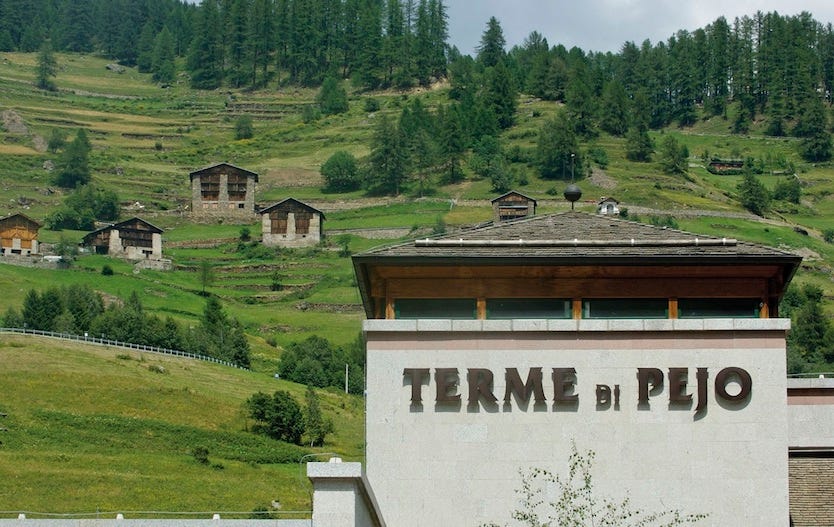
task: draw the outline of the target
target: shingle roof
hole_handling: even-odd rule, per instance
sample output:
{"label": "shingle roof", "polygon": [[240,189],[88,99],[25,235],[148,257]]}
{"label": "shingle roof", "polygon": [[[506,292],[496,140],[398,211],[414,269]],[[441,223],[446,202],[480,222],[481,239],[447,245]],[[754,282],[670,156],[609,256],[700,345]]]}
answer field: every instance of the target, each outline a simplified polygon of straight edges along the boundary
{"label": "shingle roof", "polygon": [[495,203],[495,202],[503,199],[509,196],[514,195],[521,197],[529,201],[532,201],[534,204],[538,202],[533,198],[516,191],[509,191],[491,200],[491,203]]}
{"label": "shingle roof", "polygon": [[322,216],[324,219],[324,214],[319,210],[311,206],[292,197],[288,197],[278,202],[259,210],[260,215],[261,214],[267,213],[275,209],[287,204],[295,204],[299,206],[307,209]]}
{"label": "shingle roof", "polygon": [[190,172],[190,179],[193,180],[195,176],[219,167],[224,167],[240,172],[245,173],[249,177],[254,177],[255,181],[258,182],[258,174],[249,170],[242,168],[226,162],[221,162]]}
{"label": "shingle roof", "polygon": [[83,243],[88,243],[89,240],[95,237],[98,233],[108,231],[114,229],[131,228],[138,223],[146,225],[149,231],[155,233],[163,233],[164,230],[138,217],[134,217],[118,223],[107,225],[90,232],[83,237]]}
{"label": "shingle roof", "polygon": [[367,259],[391,261],[399,259],[418,259],[424,261],[442,259],[470,259],[504,260],[533,259],[558,261],[563,264],[576,263],[599,259],[607,261],[624,260],[632,264],[641,260],[664,261],[717,259],[724,260],[760,260],[798,265],[800,257],[782,250],[732,239],[699,235],[683,231],[579,212],[566,212],[550,215],[537,216],[511,222],[496,224],[424,240],[419,240],[370,250],[355,256],[359,261]]}
{"label": "shingle roof", "polygon": [[789,462],[789,485],[791,525],[795,527],[827,527],[831,525],[834,517],[834,475],[834,458],[828,457],[790,457]]}

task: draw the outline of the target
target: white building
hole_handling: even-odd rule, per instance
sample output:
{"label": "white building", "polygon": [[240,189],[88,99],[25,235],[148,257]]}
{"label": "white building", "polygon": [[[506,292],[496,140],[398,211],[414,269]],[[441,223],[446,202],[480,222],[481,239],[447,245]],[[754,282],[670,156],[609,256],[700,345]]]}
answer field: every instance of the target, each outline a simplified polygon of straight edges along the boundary
{"label": "white building", "polygon": [[697,526],[785,526],[788,520],[788,420],[785,339],[790,320],[776,318],[779,300],[801,259],[793,254],[736,240],[706,237],[600,216],[572,212],[519,220],[434,239],[421,240],[358,254],[353,261],[367,315],[367,478],[388,527],[505,524],[519,504],[520,473],[539,467],[564,476],[572,449],[595,451],[594,482],[599,496],[619,500],[629,496],[635,509],[654,512],[675,509],[684,513],[709,515]]}

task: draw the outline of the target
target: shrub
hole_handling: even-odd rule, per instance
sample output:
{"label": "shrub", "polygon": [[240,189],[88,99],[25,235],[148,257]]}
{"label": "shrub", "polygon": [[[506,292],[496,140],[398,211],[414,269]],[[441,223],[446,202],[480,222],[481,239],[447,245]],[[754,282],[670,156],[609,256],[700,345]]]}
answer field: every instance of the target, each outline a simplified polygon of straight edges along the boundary
{"label": "shrub", "polygon": [[204,446],[197,446],[192,449],[192,455],[195,460],[199,463],[205,465],[209,465],[209,458],[208,460],[209,450]]}
{"label": "shrub", "polygon": [[828,229],[824,229],[822,233],[823,239],[825,241],[828,243],[834,243],[834,228],[826,228]]}
{"label": "shrub", "polygon": [[245,114],[238,117],[235,123],[235,137],[237,140],[244,139],[251,139],[254,135],[253,120],[251,116]]}
{"label": "shrub", "polygon": [[357,163],[355,158],[351,153],[343,151],[337,151],[323,164],[320,170],[325,182],[325,189],[329,191],[338,192],[346,192],[355,190],[360,188],[361,180]]}
{"label": "shrub", "polygon": [[374,98],[370,97],[365,99],[364,104],[364,110],[369,113],[376,112],[380,110],[380,104],[378,100]]}
{"label": "shrub", "polygon": [[299,405],[287,391],[277,391],[271,396],[259,391],[244,402],[250,417],[257,421],[255,430],[275,439],[301,445],[301,439],[304,432],[304,419]]}
{"label": "shrub", "polygon": [[115,273],[114,272],[112,268],[109,264],[104,264],[102,267],[101,274],[105,276],[111,276]]}

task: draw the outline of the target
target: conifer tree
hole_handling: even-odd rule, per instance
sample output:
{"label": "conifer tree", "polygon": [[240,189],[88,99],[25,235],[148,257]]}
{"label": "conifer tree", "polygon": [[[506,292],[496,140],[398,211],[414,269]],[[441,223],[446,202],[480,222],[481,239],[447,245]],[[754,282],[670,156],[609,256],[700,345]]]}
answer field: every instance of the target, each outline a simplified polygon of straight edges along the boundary
{"label": "conifer tree", "polygon": [[486,106],[490,108],[497,118],[498,126],[502,129],[509,128],[514,123],[517,104],[517,90],[510,72],[503,60],[498,62],[495,66],[487,70],[487,77],[486,92],[484,97]]}
{"label": "conifer tree", "polygon": [[61,163],[61,167],[57,175],[55,183],[64,188],[74,188],[88,183],[90,179],[90,172],[88,159],[90,150],[90,145],[84,129],[79,129],[76,136],[63,153]]}
{"label": "conifer tree", "polygon": [[163,84],[170,84],[174,82],[176,74],[174,40],[172,35],[166,25],[155,39],[152,61],[153,79],[157,82]]}
{"label": "conifer tree", "polygon": [[582,162],[577,137],[574,131],[574,126],[565,114],[561,113],[553,119],[547,121],[540,130],[536,150],[538,168],[542,177],[546,179],[558,179],[569,180],[573,176],[582,173]]}
{"label": "conifer tree", "polygon": [[316,97],[316,101],[323,115],[331,115],[348,112],[349,107],[348,100],[346,91],[343,87],[338,79],[333,76],[328,76],[325,79]]}
{"label": "conifer tree", "polygon": [[806,161],[813,162],[829,161],[832,157],[833,150],[831,133],[829,131],[828,121],[824,104],[820,98],[811,95],[806,98],[800,118],[794,130],[794,135],[802,138],[800,142],[799,149],[802,156]]}
{"label": "conifer tree", "polygon": [[220,20],[216,0],[207,0],[202,3],[197,24],[195,30],[195,37],[192,42],[188,57],[188,69],[191,76],[191,87],[198,89],[214,89],[220,86],[222,79],[222,54],[220,42]]}
{"label": "conifer tree", "polygon": [[689,153],[686,145],[679,141],[672,135],[667,135],[661,143],[659,151],[659,161],[664,172],[668,174],[685,174],[688,170],[688,159]]}
{"label": "conifer tree", "polygon": [[156,35],[156,30],[151,22],[146,22],[142,28],[137,45],[137,54],[136,65],[139,72],[148,73],[152,71],[153,59]]}
{"label": "conifer tree", "polygon": [[374,131],[369,159],[370,170],[369,179],[369,186],[371,191],[391,195],[399,195],[403,185],[406,180],[409,161],[404,139],[399,126],[391,121],[388,116],[383,115],[379,120]]}
{"label": "conifer tree", "polygon": [[629,111],[630,107],[627,94],[621,83],[615,79],[606,84],[603,93],[602,102],[600,106],[600,127],[610,134],[617,136],[623,136],[628,129],[629,119]]}
{"label": "conifer tree", "polygon": [[493,67],[503,60],[505,53],[505,47],[506,43],[500,23],[494,16],[489,19],[486,29],[482,35],[480,43],[477,49],[477,60],[485,67]]}
{"label": "conifer tree", "polygon": [[37,58],[36,83],[38,88],[45,90],[52,91],[56,90],[56,86],[53,80],[57,73],[57,62],[54,55],[51,43],[47,38],[42,44]]}
{"label": "conifer tree", "polygon": [[741,203],[744,208],[756,215],[763,216],[769,207],[771,197],[769,192],[759,180],[752,173],[748,171],[743,176],[737,187],[737,192]]}

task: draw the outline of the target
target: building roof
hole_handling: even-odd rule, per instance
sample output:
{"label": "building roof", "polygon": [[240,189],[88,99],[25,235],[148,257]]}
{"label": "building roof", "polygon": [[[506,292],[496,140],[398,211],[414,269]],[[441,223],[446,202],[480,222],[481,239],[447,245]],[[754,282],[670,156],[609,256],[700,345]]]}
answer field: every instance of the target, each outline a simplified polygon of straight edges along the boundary
{"label": "building roof", "polygon": [[254,177],[255,181],[258,182],[258,174],[256,173],[229,163],[223,162],[205,167],[194,171],[190,173],[190,178],[192,181],[194,177],[210,171],[217,168],[221,167],[225,167],[235,171],[241,172],[247,175],[247,176]]}
{"label": "building roof", "polygon": [[420,239],[396,245],[373,249],[355,256],[358,261],[377,259],[418,259],[422,261],[446,259],[465,260],[479,259],[517,261],[523,258],[552,261],[562,264],[576,263],[586,265],[592,260],[624,261],[631,265],[643,260],[653,263],[661,261],[690,261],[702,264],[706,259],[734,261],[747,259],[774,261],[799,264],[801,257],[782,250],[728,238],[720,238],[695,234],[683,231],[580,212],[566,212],[527,218],[507,223],[499,223],[433,238]]}
{"label": "building roof", "polygon": [[144,220],[137,217],[134,217],[127,220],[115,224],[111,224],[92,231],[83,237],[84,244],[85,243],[99,233],[115,229],[120,229],[124,227],[132,227],[138,223],[144,224],[148,229],[148,231],[161,234],[164,230]]}
{"label": "building roof", "polygon": [[598,205],[600,205],[607,202],[612,202],[619,205],[619,201],[612,197],[603,197],[598,200]]}
{"label": "building roof", "polygon": [[17,217],[23,219],[23,221],[32,225],[36,228],[42,227],[42,224],[36,221],[21,213],[14,213],[0,219],[0,223],[4,223],[8,220],[10,220]]}
{"label": "building roof", "polygon": [[511,195],[515,195],[523,198],[529,201],[531,201],[535,204],[537,203],[535,199],[516,191],[509,191],[491,200],[491,203],[494,203],[507,197]]}
{"label": "building roof", "polygon": [[354,265],[363,297],[370,288],[370,268],[378,266],[630,266],[688,266],[692,267],[758,265],[776,265],[780,270],[780,284],[788,284],[800,263],[802,257],[779,249],[733,239],[699,235],[679,230],[638,223],[614,217],[572,211],[548,215],[536,216],[505,223],[497,223],[451,234],[373,249],[353,256]]}
{"label": "building roof", "polygon": [[798,457],[789,457],[789,494],[791,525],[798,527],[820,527],[831,525],[831,520],[834,516],[834,503],[831,490],[834,486],[834,458],[829,454]]}
{"label": "building roof", "polygon": [[260,214],[264,214],[269,212],[284,205],[295,204],[299,206],[307,209],[311,211],[320,215],[324,220],[324,213],[317,209],[292,197],[288,197],[274,204],[264,208],[259,211]]}

